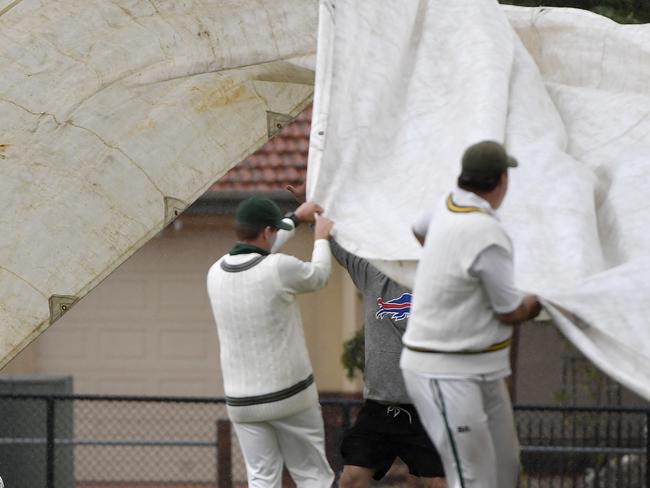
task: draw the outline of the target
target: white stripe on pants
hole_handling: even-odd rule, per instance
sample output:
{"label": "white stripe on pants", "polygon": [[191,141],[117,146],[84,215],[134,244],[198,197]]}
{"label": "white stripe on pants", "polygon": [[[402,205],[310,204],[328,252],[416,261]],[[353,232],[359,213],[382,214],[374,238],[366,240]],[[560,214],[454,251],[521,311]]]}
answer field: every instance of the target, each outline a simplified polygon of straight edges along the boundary
{"label": "white stripe on pants", "polygon": [[423,424],[441,456],[449,488],[516,488],[519,469],[519,447],[510,398],[503,379],[491,381],[437,379],[411,371],[403,370],[407,390],[414,403]]}
{"label": "white stripe on pants", "polygon": [[282,483],[282,468],[284,462],[298,488],[330,488],[334,479],[334,474],[326,458],[325,451],[323,420],[320,405],[315,405],[288,417],[262,422],[240,423],[233,422],[234,427],[245,459],[249,488],[279,488]]}

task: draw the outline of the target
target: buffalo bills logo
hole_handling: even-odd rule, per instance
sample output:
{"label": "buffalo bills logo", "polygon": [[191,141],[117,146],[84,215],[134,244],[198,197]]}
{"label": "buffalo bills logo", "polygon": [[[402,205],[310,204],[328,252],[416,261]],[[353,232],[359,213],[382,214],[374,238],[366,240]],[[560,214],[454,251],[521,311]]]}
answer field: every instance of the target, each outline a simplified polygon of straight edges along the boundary
{"label": "buffalo bills logo", "polygon": [[376,313],[376,318],[381,319],[386,316],[398,321],[408,318],[410,312],[412,295],[409,293],[404,293],[398,298],[384,302],[382,298],[378,296],[377,301],[378,309]]}

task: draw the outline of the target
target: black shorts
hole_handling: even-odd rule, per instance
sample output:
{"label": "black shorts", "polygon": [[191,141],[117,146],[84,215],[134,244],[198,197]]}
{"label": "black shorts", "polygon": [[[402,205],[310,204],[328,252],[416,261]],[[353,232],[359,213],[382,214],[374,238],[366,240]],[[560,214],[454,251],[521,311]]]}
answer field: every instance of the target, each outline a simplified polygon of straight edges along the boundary
{"label": "black shorts", "polygon": [[374,471],[373,478],[380,481],[392,465],[397,456],[408,466],[410,474],[420,477],[444,477],[444,471],[440,457],[421,423],[414,406],[410,404],[392,406],[386,405],[366,399],[353,426],[345,431],[341,446],[341,452],[344,464],[364,467]]}

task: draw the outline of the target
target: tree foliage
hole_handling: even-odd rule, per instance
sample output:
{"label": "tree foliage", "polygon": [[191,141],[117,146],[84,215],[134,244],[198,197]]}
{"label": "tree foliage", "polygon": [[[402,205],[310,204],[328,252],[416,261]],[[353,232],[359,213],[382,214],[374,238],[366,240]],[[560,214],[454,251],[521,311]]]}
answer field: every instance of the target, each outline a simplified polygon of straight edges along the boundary
{"label": "tree foliage", "polygon": [[354,377],[357,371],[363,373],[364,371],[365,360],[364,343],[364,332],[363,329],[357,331],[353,337],[343,343],[343,352],[341,357],[341,361],[346,373],[348,379],[352,380]]}
{"label": "tree foliage", "polygon": [[615,21],[621,23],[646,23],[650,22],[650,0],[546,0],[542,1],[538,0],[502,0],[501,3],[506,4],[531,7],[535,6],[568,7],[586,9],[610,18]]}

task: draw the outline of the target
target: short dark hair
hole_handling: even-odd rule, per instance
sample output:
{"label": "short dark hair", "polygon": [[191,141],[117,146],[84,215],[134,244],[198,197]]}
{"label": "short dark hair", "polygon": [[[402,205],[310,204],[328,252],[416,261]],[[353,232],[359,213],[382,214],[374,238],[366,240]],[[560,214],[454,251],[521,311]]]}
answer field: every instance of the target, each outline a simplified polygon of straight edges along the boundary
{"label": "short dark hair", "polygon": [[469,174],[461,172],[457,181],[458,186],[462,189],[473,192],[488,192],[494,190],[498,185],[501,176],[504,172],[480,175],[478,174]]}
{"label": "short dark hair", "polygon": [[234,230],[238,240],[243,241],[249,241],[257,239],[267,226],[263,224],[252,224],[236,222],[234,224]]}

